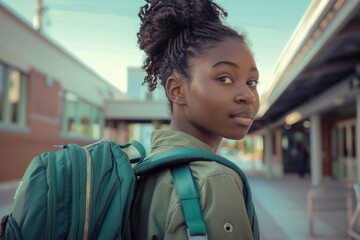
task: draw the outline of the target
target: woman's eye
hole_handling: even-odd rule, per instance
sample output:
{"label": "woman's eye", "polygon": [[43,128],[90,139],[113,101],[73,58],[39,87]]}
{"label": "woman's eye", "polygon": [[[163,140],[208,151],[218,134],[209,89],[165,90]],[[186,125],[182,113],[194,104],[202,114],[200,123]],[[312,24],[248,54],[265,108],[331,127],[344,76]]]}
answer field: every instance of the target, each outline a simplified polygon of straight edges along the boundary
{"label": "woman's eye", "polygon": [[248,85],[252,87],[256,87],[258,84],[258,80],[249,80],[247,83]]}
{"label": "woman's eye", "polygon": [[222,83],[228,84],[233,82],[231,78],[227,76],[222,76],[224,77],[220,77],[219,76],[218,81]]}

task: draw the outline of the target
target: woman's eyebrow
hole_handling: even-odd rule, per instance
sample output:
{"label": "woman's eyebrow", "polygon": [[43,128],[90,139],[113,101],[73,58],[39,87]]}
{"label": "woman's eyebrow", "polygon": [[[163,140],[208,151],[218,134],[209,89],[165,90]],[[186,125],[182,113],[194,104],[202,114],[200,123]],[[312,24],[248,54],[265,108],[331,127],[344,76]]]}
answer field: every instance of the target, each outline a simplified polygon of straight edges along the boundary
{"label": "woman's eyebrow", "polygon": [[239,68],[239,66],[235,63],[227,61],[221,61],[216,63],[211,67],[214,68],[215,68],[221,65],[229,65],[233,67]]}
{"label": "woman's eyebrow", "polygon": [[251,67],[250,72],[259,72],[257,68],[255,67]]}
{"label": "woman's eyebrow", "polygon": [[[211,67],[214,68],[215,68],[221,65],[227,65],[237,68],[239,68],[239,66],[235,63],[227,61],[221,61],[216,63]],[[257,73],[259,72],[257,68],[258,67],[251,67],[250,72],[257,72]]]}

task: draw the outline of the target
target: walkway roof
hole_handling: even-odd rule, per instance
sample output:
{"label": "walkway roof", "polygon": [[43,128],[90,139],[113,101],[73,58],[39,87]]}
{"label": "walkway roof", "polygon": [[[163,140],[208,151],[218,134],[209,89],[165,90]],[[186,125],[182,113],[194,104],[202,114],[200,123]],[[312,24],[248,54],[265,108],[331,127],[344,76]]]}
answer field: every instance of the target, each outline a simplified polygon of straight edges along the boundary
{"label": "walkway roof", "polygon": [[[261,105],[258,116],[251,129],[252,132],[257,131],[268,125],[277,122],[283,123],[286,115],[296,109],[306,105],[312,107],[308,103],[319,102],[321,97],[321,101],[329,101],[329,95],[326,99],[324,93],[336,85],[341,84],[344,92],[349,91],[355,80],[359,80],[360,70],[360,1],[356,0],[339,0],[335,1],[313,1],[304,16],[284,50],[273,73],[270,86],[261,97]],[[333,107],[337,104],[327,104],[322,103],[322,109],[318,108],[317,111],[324,110],[327,108]],[[348,88],[344,90],[344,83]],[[335,103],[338,99],[333,99]]]}

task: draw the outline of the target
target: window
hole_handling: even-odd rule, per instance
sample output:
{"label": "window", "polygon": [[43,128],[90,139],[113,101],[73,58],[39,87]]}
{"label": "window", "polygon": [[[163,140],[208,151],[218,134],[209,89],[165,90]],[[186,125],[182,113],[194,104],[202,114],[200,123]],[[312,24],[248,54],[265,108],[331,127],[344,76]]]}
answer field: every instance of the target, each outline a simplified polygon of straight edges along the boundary
{"label": "window", "polygon": [[356,130],[355,125],[352,125],[351,128],[351,156],[355,161],[356,157]]}
{"label": "window", "polygon": [[343,127],[342,130],[342,152],[344,157],[348,157],[347,144],[346,145],[347,134],[346,127]]}
{"label": "window", "polygon": [[10,116],[10,123],[14,123],[18,122],[19,118],[19,112],[20,92],[20,74],[18,71],[12,70],[10,72],[9,70],[9,75],[8,81],[9,79],[8,103],[9,101],[11,115]]}
{"label": "window", "polygon": [[22,73],[16,69],[12,68],[0,63],[0,123],[6,126],[10,125],[15,126],[25,126],[26,111],[25,107],[26,99],[26,76]]}
{"label": "window", "polygon": [[85,102],[78,98],[75,94],[68,92],[67,91],[64,95],[63,107],[64,105],[63,111],[62,132],[63,134],[75,137],[83,137],[95,139],[99,139],[102,135],[102,117],[101,119],[102,114],[99,109]]}

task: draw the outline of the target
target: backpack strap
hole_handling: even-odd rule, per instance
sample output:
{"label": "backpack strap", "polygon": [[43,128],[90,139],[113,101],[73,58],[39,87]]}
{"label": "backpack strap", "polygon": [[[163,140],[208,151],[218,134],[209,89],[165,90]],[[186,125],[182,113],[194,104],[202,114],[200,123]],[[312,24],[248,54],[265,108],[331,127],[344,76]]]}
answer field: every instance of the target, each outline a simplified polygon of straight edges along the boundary
{"label": "backpack strap", "polygon": [[132,163],[135,163],[142,162],[144,159],[146,155],[146,151],[143,145],[139,142],[135,140],[133,140],[125,144],[121,144],[119,145],[121,149],[124,149],[130,147],[128,146],[132,146],[139,152],[140,156],[141,157],[135,157],[130,159],[131,164]]}
{"label": "backpack strap", "polygon": [[[136,163],[140,162],[144,160],[146,156],[146,151],[143,145],[139,142],[135,140],[133,140],[129,142],[124,144],[119,144],[119,145],[121,149],[125,149],[131,146],[133,146],[138,152],[140,156],[138,157],[131,158],[130,161],[132,163]],[[90,148],[95,146],[104,142],[111,142],[113,141],[109,141],[102,139],[98,141],[85,146],[85,148],[90,149]],[[54,145],[57,147],[63,147],[63,145]],[[116,144],[115,141],[114,143]]]}
{"label": "backpack strap", "polygon": [[180,200],[182,211],[183,216],[187,226],[188,240],[194,240],[207,239],[206,226],[203,217],[198,188],[191,172],[191,170],[188,164],[187,164],[170,169],[171,171],[178,195]]}
{"label": "backpack strap", "polygon": [[234,170],[238,174],[242,181],[244,186],[243,194],[247,212],[248,217],[252,230],[254,240],[260,239],[260,236],[258,222],[253,202],[250,188],[249,183],[243,171],[233,162],[223,157],[213,153],[207,151],[195,149],[185,148],[179,148],[160,153],[146,159],[135,166],[134,171],[138,176],[145,175],[148,173],[162,170],[166,168],[171,168],[185,164],[195,161],[215,161],[228,167]]}

